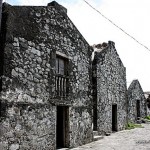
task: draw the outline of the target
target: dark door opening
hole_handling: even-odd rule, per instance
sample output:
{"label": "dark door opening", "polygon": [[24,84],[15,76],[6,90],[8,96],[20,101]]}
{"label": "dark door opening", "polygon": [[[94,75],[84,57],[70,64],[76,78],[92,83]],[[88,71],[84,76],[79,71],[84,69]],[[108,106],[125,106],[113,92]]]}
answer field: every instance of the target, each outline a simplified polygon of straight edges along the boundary
{"label": "dark door opening", "polygon": [[137,115],[137,119],[141,118],[140,117],[140,100],[137,100],[136,103],[136,107]]}
{"label": "dark door opening", "polygon": [[113,104],[115,105],[112,105],[112,131],[117,131],[117,104]]}
{"label": "dark door opening", "polygon": [[96,71],[97,73],[96,68],[96,64],[93,64],[93,70],[95,70],[91,73],[93,73],[92,77],[93,75],[92,80],[92,84],[93,94],[92,92],[93,96],[93,115],[92,113],[93,117],[93,131],[97,131],[97,124],[98,114],[97,110],[98,112],[97,107],[97,82]]}
{"label": "dark door opening", "polygon": [[69,146],[69,107],[59,106],[57,106],[57,120],[56,135],[56,145],[57,149],[62,148],[70,147]]}
{"label": "dark door opening", "polygon": [[93,131],[97,131],[97,105],[96,103],[93,107]]}

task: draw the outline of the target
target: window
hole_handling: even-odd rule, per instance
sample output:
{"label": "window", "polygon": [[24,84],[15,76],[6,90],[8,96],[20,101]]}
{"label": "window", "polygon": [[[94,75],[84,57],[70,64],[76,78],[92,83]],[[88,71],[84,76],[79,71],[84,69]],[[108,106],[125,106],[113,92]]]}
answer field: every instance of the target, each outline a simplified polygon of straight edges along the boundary
{"label": "window", "polygon": [[67,89],[68,85],[68,59],[58,56],[56,56],[56,70],[55,85],[56,97],[66,97],[68,92],[68,87]]}
{"label": "window", "polygon": [[65,60],[64,59],[60,57],[56,57],[56,73],[61,75],[65,75],[65,66],[66,68],[65,64]]}

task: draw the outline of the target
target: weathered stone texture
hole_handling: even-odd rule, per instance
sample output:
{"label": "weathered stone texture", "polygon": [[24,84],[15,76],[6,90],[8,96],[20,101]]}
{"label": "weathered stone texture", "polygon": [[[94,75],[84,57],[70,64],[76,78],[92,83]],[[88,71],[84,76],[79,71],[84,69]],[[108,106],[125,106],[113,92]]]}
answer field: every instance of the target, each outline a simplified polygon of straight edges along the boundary
{"label": "weathered stone texture", "polygon": [[[147,115],[147,108],[146,99],[144,95],[144,93],[140,84],[138,80],[133,80],[128,89],[128,119],[129,121],[136,122],[138,118],[139,117],[140,119],[140,117],[143,118]],[[137,101],[139,101],[140,107],[139,105],[139,109],[138,111],[137,105]],[[139,116],[138,116],[137,116],[138,114],[139,112]]]}
{"label": "weathered stone texture", "polygon": [[94,91],[93,96],[94,94],[94,104],[96,100],[97,106],[97,129],[99,133],[100,134],[104,134],[112,131],[112,106],[113,104],[117,104],[117,130],[121,130],[125,128],[126,123],[127,107],[127,103],[126,90],[127,92],[126,83],[126,70],[121,61],[117,52],[115,48],[114,42],[109,41],[107,45],[107,43],[103,43],[102,45],[95,45],[94,48],[95,51],[93,63]]}
{"label": "weathered stone texture", "polygon": [[19,149],[24,150],[30,149],[37,150],[45,149],[47,150],[51,149],[55,149],[55,125],[56,109],[54,106],[48,105],[35,104],[11,103],[7,103],[6,110],[5,114],[7,115],[2,118],[1,119],[0,127],[1,139],[0,141],[1,149],[7,150],[5,149],[15,150]]}
{"label": "weathered stone texture", "polygon": [[1,20],[2,14],[1,16],[2,10],[2,0],[0,0],[0,31],[1,29]]}
{"label": "weathered stone texture", "polygon": [[[70,106],[70,125],[71,133],[69,130],[70,142],[70,147],[81,145],[91,141],[93,136],[92,131],[91,94],[91,56],[92,50],[91,48],[70,20],[64,10],[60,12],[59,7],[56,2],[55,6],[49,4],[49,6],[11,6],[7,4],[4,4],[3,11],[3,28],[1,46],[4,52],[0,52],[3,57],[2,62],[3,66],[1,68],[2,87],[0,99],[7,102],[8,107],[6,111],[6,116],[2,121],[2,126],[6,122],[9,126],[6,133],[16,134],[17,132],[15,129],[18,124],[19,130],[27,134],[26,137],[32,139],[24,140],[27,147],[31,149],[40,149],[39,146],[43,146],[45,142],[50,146],[50,150],[55,148],[55,134],[48,134],[52,131],[55,133],[56,119],[55,112],[56,114],[56,106]],[[68,97],[64,99],[60,99],[56,97],[55,86],[55,63],[57,54],[65,55],[68,59],[69,87]],[[14,145],[8,144],[12,141],[8,138],[7,139],[3,136],[1,136],[1,143],[7,143],[6,145],[10,147],[18,147],[22,146],[21,142],[24,144],[23,137],[21,134],[19,138],[15,137]],[[22,109],[22,114],[20,114],[21,108],[19,103],[25,104],[30,107],[30,105],[36,105],[30,112],[26,107]],[[18,117],[15,122],[14,126],[10,128],[10,124],[14,121],[10,121],[11,115],[8,110],[12,110],[14,114],[13,118]],[[24,125],[25,119],[30,120],[30,130],[27,130],[25,123]],[[74,122],[76,117],[81,123],[76,126]],[[43,137],[40,141],[40,136],[44,135],[47,131],[45,141]],[[17,113],[13,111],[19,105]],[[38,119],[39,112],[43,118]],[[49,125],[41,126],[45,121],[45,124],[51,123]],[[43,105],[43,107],[35,107],[38,105]],[[80,106],[81,110],[75,109]],[[41,133],[34,132],[36,129]],[[19,142],[20,137],[23,141]],[[43,114],[47,112],[47,116]]]}
{"label": "weathered stone texture", "polygon": [[144,92],[144,95],[146,99],[147,105],[147,116],[150,116],[150,92]]}
{"label": "weathered stone texture", "polygon": [[77,147],[79,145],[83,145],[83,144],[91,142],[91,133],[92,135],[91,130],[92,124],[86,123],[89,122],[93,123],[92,122],[92,116],[91,118],[92,114],[91,115],[92,111],[87,108],[79,107],[75,107],[69,112],[71,112],[70,115],[72,115],[70,122],[70,130],[72,133],[70,137],[70,141],[71,143],[69,144],[73,146],[71,147]]}

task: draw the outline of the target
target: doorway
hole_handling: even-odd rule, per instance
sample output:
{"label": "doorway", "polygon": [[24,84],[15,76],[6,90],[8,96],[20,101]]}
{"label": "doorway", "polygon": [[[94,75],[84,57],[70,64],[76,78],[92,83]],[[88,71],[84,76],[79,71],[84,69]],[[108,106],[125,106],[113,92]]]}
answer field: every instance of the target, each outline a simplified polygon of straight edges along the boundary
{"label": "doorway", "polygon": [[136,107],[137,115],[137,119],[141,118],[140,117],[140,100],[137,100],[136,103]]}
{"label": "doorway", "polygon": [[117,104],[113,104],[112,107],[112,131],[117,131]]}
{"label": "doorway", "polygon": [[93,107],[93,131],[97,131],[97,105],[96,103]]}
{"label": "doorway", "polygon": [[61,148],[65,148],[69,147],[69,107],[61,106],[57,106],[57,117],[56,132],[56,145],[57,149]]}
{"label": "doorway", "polygon": [[[93,115],[92,113],[93,117],[93,131],[97,131],[97,126],[98,126],[97,122],[98,118],[98,107],[97,109],[98,105],[97,106],[98,103],[97,98],[98,100],[97,95],[97,76],[93,74],[92,77],[93,75],[92,80],[92,84],[93,94],[92,92],[93,98]],[[93,64],[93,70],[95,70],[91,73],[93,73],[95,72],[96,75],[96,68],[96,64]]]}

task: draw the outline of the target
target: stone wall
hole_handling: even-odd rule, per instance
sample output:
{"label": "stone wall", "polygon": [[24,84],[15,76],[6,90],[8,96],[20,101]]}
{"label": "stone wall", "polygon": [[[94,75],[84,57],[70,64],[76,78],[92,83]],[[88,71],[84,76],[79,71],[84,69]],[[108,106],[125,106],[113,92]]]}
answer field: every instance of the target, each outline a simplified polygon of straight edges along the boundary
{"label": "stone wall", "polygon": [[147,106],[147,116],[150,116],[150,110]]}
{"label": "stone wall", "polygon": [[2,22],[2,0],[0,0],[0,42],[1,40],[0,45],[0,90],[1,92],[2,83],[1,74],[2,76],[2,72],[3,60],[2,62],[3,58],[3,55],[1,54],[3,54],[2,41],[1,26]]}
{"label": "stone wall", "polygon": [[150,92],[144,92],[144,95],[146,99],[147,103],[147,116],[150,116]]}
{"label": "stone wall", "polygon": [[91,133],[92,126],[91,122],[92,124],[92,113],[91,109],[82,107],[80,106],[76,107],[75,107],[71,109],[70,114],[71,115],[73,116],[71,117],[70,118],[70,130],[72,133],[70,136],[70,145],[72,145],[72,147],[77,147],[78,145],[87,144],[85,143],[90,143],[91,141],[91,137],[93,133]]}
{"label": "stone wall", "polygon": [[2,14],[1,16],[2,10],[2,0],[0,0],[0,32],[1,30],[1,20]]}
{"label": "stone wall", "polygon": [[93,66],[93,74],[94,80],[93,78],[94,84],[94,89],[95,89],[93,94],[94,98],[94,103],[96,103],[97,111],[97,129],[99,133],[100,134],[104,134],[108,132],[112,132],[112,106],[113,104],[117,104],[117,130],[121,130],[125,128],[126,123],[127,109],[127,95],[126,90],[127,92],[126,85],[126,69],[123,65],[115,48],[115,46],[114,42],[109,41],[108,43],[99,44],[94,46],[94,51],[95,51],[94,55]]}
{"label": "stone wall", "polygon": [[48,150],[52,149],[53,150],[55,149],[55,138],[56,140],[55,133],[55,124],[56,112],[56,108],[53,106],[49,105],[22,103],[6,103],[6,101],[2,102],[1,101],[1,106],[5,107],[5,116],[4,114],[4,110],[1,114],[0,134],[1,138],[0,149],[3,150],[9,149],[12,150],[18,150],[16,149],[25,150],[30,149],[35,150],[39,150],[43,149]]}
{"label": "stone wall", "polygon": [[[92,141],[93,136],[92,131],[91,86],[91,57],[92,49],[68,17],[64,8],[55,2],[53,2],[46,6],[11,6],[5,3],[4,4],[2,26],[4,30],[2,31],[1,44],[2,51],[1,52],[1,64],[0,73],[2,80],[0,98],[2,103],[5,102],[7,106],[5,111],[6,113],[1,122],[1,128],[7,128],[6,135],[10,133],[11,136],[15,135],[19,132],[21,133],[18,138],[16,135],[11,142],[11,138],[1,135],[0,140],[1,144],[10,148],[17,147],[13,149],[18,149],[18,145],[22,149],[41,149],[48,149],[47,144],[51,150],[56,148],[56,106],[69,106],[69,120],[70,128],[69,126],[70,147],[73,147],[87,143]],[[68,96],[63,99],[56,98],[55,83],[55,77],[56,73],[55,69],[56,55],[59,55],[68,59],[68,71],[69,75]],[[11,120],[12,117],[15,120]],[[25,120],[31,120],[28,122]],[[13,122],[14,121],[14,125],[12,127]]]}
{"label": "stone wall", "polygon": [[128,120],[132,122],[136,122],[138,118],[137,113],[138,113],[137,106],[137,102],[138,100],[140,104],[139,109],[139,117],[140,117],[144,118],[147,114],[147,108],[146,99],[144,95],[144,93],[140,84],[138,80],[133,80],[128,89]]}

